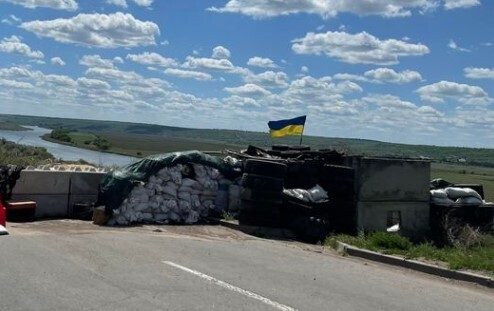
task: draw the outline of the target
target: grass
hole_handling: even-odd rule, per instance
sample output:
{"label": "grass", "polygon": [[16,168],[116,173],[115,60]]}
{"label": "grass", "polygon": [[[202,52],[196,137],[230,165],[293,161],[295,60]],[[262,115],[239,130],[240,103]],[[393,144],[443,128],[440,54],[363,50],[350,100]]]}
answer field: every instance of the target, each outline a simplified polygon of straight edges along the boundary
{"label": "grass", "polygon": [[325,245],[336,248],[336,240],[345,243],[361,248],[387,254],[399,255],[409,259],[414,259],[443,262],[451,269],[457,270],[461,269],[481,271],[494,276],[494,236],[490,235],[482,235],[478,243],[474,245],[438,248],[429,242],[414,244],[404,237],[394,234],[383,232],[376,232],[367,234],[361,233],[357,236],[341,235],[336,235],[328,237],[325,242]]}
{"label": "grass", "polygon": [[17,131],[26,131],[31,130],[31,129],[24,127],[15,123],[10,122],[6,121],[8,122],[2,121],[4,122],[0,122],[0,130]]}
{"label": "grass", "polygon": [[54,158],[45,148],[35,147],[17,144],[13,142],[8,141],[2,138],[0,141],[0,165],[12,164],[15,165],[26,166],[31,165],[35,166],[49,162],[54,160]]}

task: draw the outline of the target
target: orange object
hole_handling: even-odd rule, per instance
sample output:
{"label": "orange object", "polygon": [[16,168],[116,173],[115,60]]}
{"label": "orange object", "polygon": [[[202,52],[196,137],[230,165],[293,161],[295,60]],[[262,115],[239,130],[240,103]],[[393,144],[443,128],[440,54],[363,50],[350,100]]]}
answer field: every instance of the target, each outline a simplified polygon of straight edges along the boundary
{"label": "orange object", "polygon": [[35,220],[35,215],[37,203],[33,201],[19,201],[17,202],[7,202],[5,206],[8,212],[7,215],[7,220],[10,222],[30,222]]}
{"label": "orange object", "polygon": [[1,196],[0,199],[0,225],[1,225],[6,228],[6,210],[4,206],[3,207],[1,200]]}

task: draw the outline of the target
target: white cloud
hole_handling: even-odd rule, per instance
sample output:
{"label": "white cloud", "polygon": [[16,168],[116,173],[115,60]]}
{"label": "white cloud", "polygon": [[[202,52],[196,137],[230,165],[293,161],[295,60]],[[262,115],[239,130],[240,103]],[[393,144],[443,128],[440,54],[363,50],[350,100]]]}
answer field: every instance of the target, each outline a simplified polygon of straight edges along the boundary
{"label": "white cloud", "polygon": [[[303,13],[320,15],[324,18],[334,17],[341,13],[352,13],[362,16],[373,15],[377,15],[385,17],[402,17],[412,15],[412,11],[416,10],[420,12],[428,11],[435,6],[436,0],[370,0],[348,1],[312,0],[290,0],[284,1],[262,0],[229,0],[223,8],[212,7],[207,10],[223,13],[238,13],[250,16],[256,18],[264,18]],[[460,0],[463,1],[476,1],[474,0]]]}
{"label": "white cloud", "polygon": [[27,89],[34,88],[34,86],[30,83],[20,81],[3,79],[0,78],[0,86],[5,86],[10,88],[23,89]]}
{"label": "white cloud", "polygon": [[112,60],[108,59],[104,59],[99,55],[85,55],[79,60],[79,64],[85,66],[89,67],[108,68],[114,68],[114,65]]}
{"label": "white cloud", "polygon": [[456,42],[455,41],[451,39],[448,44],[448,46],[450,49],[462,52],[471,52],[471,50],[458,46]]}
{"label": "white cloud", "polygon": [[247,65],[252,66],[254,66],[264,68],[275,68],[279,67],[274,63],[274,61],[269,58],[265,58],[259,57],[255,56],[257,57],[253,57],[248,60]]}
{"label": "white cloud", "polygon": [[333,79],[338,80],[361,81],[364,82],[369,82],[369,80],[365,77],[360,75],[344,73],[338,73],[334,75],[333,74]]}
{"label": "white cloud", "polygon": [[111,4],[125,8],[129,7],[128,6],[127,2],[125,1],[127,0],[106,0],[106,3]]}
{"label": "white cloud", "polygon": [[231,57],[231,52],[226,48],[222,46],[218,46],[214,48],[212,54],[212,58],[221,59],[227,59]]}
{"label": "white cloud", "polygon": [[288,87],[289,78],[285,72],[279,72],[268,71],[258,74],[251,74],[244,77],[245,82],[261,86],[267,88],[284,88]]}
{"label": "white cloud", "polygon": [[138,6],[147,7],[151,6],[154,1],[155,0],[134,0],[132,1],[138,5]]}
{"label": "white cloud", "polygon": [[243,96],[251,96],[256,97],[265,96],[271,94],[270,92],[263,88],[257,85],[249,83],[239,87],[228,87],[224,88],[224,90],[230,93]]}
{"label": "white cloud", "polygon": [[97,89],[98,90],[107,89],[111,89],[111,88],[110,84],[105,81],[103,81],[95,79],[91,79],[83,77],[77,79],[78,86],[82,88],[87,88],[85,89],[93,90]]}
{"label": "white cloud", "polygon": [[309,68],[306,66],[302,66],[300,70],[302,71],[300,72],[307,73],[309,72]]}
{"label": "white cloud", "polygon": [[34,9],[38,7],[48,8],[62,10],[74,11],[78,9],[78,5],[76,1],[72,0],[0,0],[0,1],[7,2],[15,4],[20,5],[27,8]]}
{"label": "white cloud", "polygon": [[38,20],[22,23],[20,27],[34,33],[40,37],[47,37],[63,43],[71,43],[86,46],[104,48],[131,47],[153,45],[155,44],[155,36],[160,34],[159,26],[154,23],[147,21],[144,22],[136,19],[130,14],[126,14],[119,12],[112,14],[80,14],[74,17],[66,19],[62,18],[42,21]]}
{"label": "white cloud", "polygon": [[313,33],[310,32],[303,38],[292,40],[292,50],[298,54],[319,55],[324,54],[330,57],[336,58],[343,62],[354,64],[393,65],[399,63],[398,58],[408,56],[421,56],[430,52],[428,47],[422,44],[413,44],[394,39],[381,40],[366,32],[351,34],[344,32],[339,32]]}
{"label": "white cloud", "polygon": [[460,84],[455,82],[441,81],[436,83],[424,86],[416,90],[420,95],[421,99],[427,101],[435,103],[443,103],[447,100],[457,101],[464,104],[479,105],[488,104],[493,102],[493,99],[489,97],[488,93],[484,91],[481,87],[464,84]]}
{"label": "white cloud", "polygon": [[35,58],[39,59],[44,58],[44,54],[40,51],[32,50],[27,44],[23,43],[20,37],[14,35],[12,36],[3,38],[0,42],[0,52],[20,54],[31,58]]}
{"label": "white cloud", "polygon": [[480,1],[478,0],[444,0],[444,5],[445,9],[449,10],[453,9],[464,8],[468,8],[476,6],[481,5]]}
{"label": "white cloud", "polygon": [[11,14],[6,18],[2,19],[1,22],[10,25],[12,25],[20,23],[22,20],[13,14]]}
{"label": "white cloud", "polygon": [[212,76],[210,74],[202,72],[197,71],[185,70],[173,68],[167,68],[164,72],[165,74],[181,78],[191,78],[196,80],[203,81],[212,80]]}
{"label": "white cloud", "polygon": [[177,66],[178,64],[174,59],[170,58],[163,57],[162,55],[152,52],[143,52],[145,53],[137,54],[128,54],[125,58],[134,62],[139,63],[145,65],[153,65],[165,67],[173,66]]}
{"label": "white cloud", "polygon": [[113,63],[123,64],[124,62],[124,60],[120,57],[118,56],[113,58]]}
{"label": "white cloud", "polygon": [[494,68],[488,69],[490,68],[475,68],[469,67],[464,69],[465,76],[468,78],[475,79],[494,79]]}
{"label": "white cloud", "polygon": [[365,76],[378,82],[383,82],[401,84],[413,82],[422,80],[422,75],[418,72],[409,70],[405,70],[400,72],[397,72],[392,69],[388,68],[376,68],[378,69],[371,70],[364,73]]}
{"label": "white cloud", "polygon": [[183,68],[192,69],[212,70],[219,71],[223,71],[228,73],[239,74],[248,74],[251,72],[247,69],[243,68],[234,66],[229,60],[225,59],[203,58],[199,58],[188,56],[185,61],[182,65]]}
{"label": "white cloud", "polygon": [[67,64],[61,59],[63,58],[57,57],[52,57],[50,60],[52,64],[61,66],[65,66]]}

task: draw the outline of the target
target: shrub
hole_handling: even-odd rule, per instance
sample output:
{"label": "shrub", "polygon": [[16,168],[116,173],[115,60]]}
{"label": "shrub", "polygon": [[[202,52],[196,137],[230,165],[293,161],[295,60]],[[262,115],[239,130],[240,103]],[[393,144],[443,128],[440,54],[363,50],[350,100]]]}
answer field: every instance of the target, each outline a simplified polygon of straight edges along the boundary
{"label": "shrub", "polygon": [[376,248],[387,249],[404,250],[408,250],[412,247],[412,243],[406,238],[398,235],[384,232],[376,232],[370,234],[368,238],[370,241],[370,245]]}

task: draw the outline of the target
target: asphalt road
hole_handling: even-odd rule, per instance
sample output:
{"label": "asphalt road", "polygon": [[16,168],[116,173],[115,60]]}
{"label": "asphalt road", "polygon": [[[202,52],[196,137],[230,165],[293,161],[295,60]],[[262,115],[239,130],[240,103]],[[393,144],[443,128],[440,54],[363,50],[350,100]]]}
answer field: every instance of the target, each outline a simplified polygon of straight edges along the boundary
{"label": "asphalt road", "polygon": [[148,226],[124,229],[99,228],[86,223],[67,221],[49,221],[25,225],[10,225],[10,236],[0,236],[0,310],[264,310],[490,310],[494,309],[494,291],[468,286],[396,268],[338,256],[328,252],[319,253],[320,247],[309,247],[299,243],[266,240],[252,237],[227,228],[211,226],[171,227]]}

